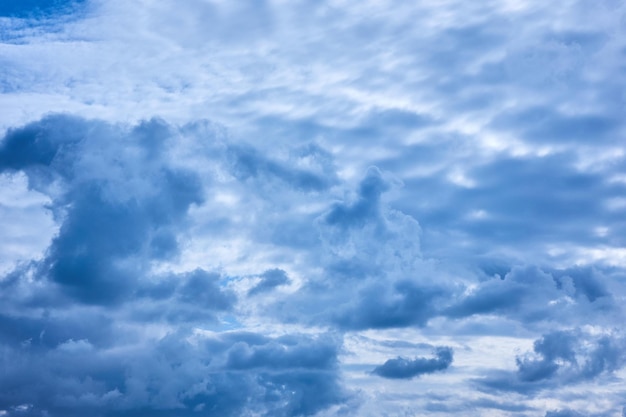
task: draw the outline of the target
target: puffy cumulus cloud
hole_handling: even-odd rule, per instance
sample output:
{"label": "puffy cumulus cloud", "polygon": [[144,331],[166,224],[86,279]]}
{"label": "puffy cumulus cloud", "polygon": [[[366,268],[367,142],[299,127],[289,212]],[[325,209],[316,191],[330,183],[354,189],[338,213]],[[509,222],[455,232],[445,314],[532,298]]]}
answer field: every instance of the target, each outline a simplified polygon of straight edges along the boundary
{"label": "puffy cumulus cloud", "polygon": [[[383,193],[400,184],[398,180],[374,167],[370,167],[359,184],[355,193],[347,193],[342,201],[330,204],[330,208],[316,219],[320,241],[315,251],[324,270],[306,278],[303,286],[289,299],[279,301],[275,307],[276,311],[316,323],[323,323],[348,330],[402,327],[414,325],[424,325],[438,312],[438,304],[450,294],[449,282],[432,280],[432,274],[446,274],[421,257],[419,246],[420,226],[413,218],[389,207],[382,199]],[[317,307],[321,301],[328,307],[322,310]]]}
{"label": "puffy cumulus cloud", "polygon": [[[210,327],[223,330],[227,321],[237,326],[238,296],[234,277],[193,265],[179,265],[195,224],[191,211],[216,204],[206,189],[220,188],[220,181],[237,181],[245,191],[258,186],[241,175],[238,167],[231,162],[232,149],[215,143],[220,141],[197,125],[176,127],[156,119],[132,126],[111,124],[58,114],[8,131],[0,144],[0,170],[7,175],[25,174],[30,188],[50,197],[49,207],[59,227],[42,259],[19,264],[1,280],[3,304],[0,310],[2,362],[0,409],[6,415],[171,415],[312,415],[330,407],[342,409],[351,396],[341,381],[338,357],[341,347],[341,336],[288,333],[276,337],[254,332],[209,332],[196,329]],[[195,142],[212,141],[202,146],[201,163],[211,162],[213,170],[208,174],[187,155],[183,161],[172,140],[183,140],[188,133]],[[284,269],[272,268],[262,273],[248,295],[255,296],[291,282]],[[286,164],[284,169],[302,173],[316,170],[316,155],[325,158],[319,148],[296,149],[290,158],[308,163],[298,168]],[[286,180],[290,175],[270,170],[257,180],[269,184],[277,178],[277,186],[296,193],[320,193]],[[227,240],[229,227],[214,230]],[[217,268],[219,261],[207,262]]]}
{"label": "puffy cumulus cloud", "polygon": [[329,276],[333,282],[357,281],[386,274],[397,277],[414,270],[421,260],[420,244],[419,238],[421,231],[419,224],[415,219],[389,207],[382,199],[383,194],[393,186],[398,186],[397,180],[375,167],[370,167],[359,184],[356,195],[352,196],[348,194],[343,201],[332,204],[329,210],[317,219],[318,228]]}
{"label": "puffy cumulus cloud", "polygon": [[397,379],[408,379],[430,373],[447,369],[451,364],[453,360],[453,350],[448,347],[438,347],[435,351],[435,358],[426,358],[420,357],[413,359],[409,359],[401,357],[387,360],[384,364],[376,367],[372,372],[384,378]]}
{"label": "puffy cumulus cloud", "polygon": [[[8,132],[0,146],[0,172],[22,171],[27,175],[30,187],[49,194],[52,199],[51,208],[61,223],[58,235],[54,237],[45,257],[38,266],[38,275],[46,277],[63,288],[64,292],[84,302],[96,304],[118,302],[132,293],[142,272],[148,267],[147,261],[173,258],[178,252],[177,234],[190,206],[204,201],[202,185],[196,173],[173,165],[164,158],[165,153],[164,142],[170,135],[168,126],[157,120],[143,123],[128,131],[101,123],[61,115],[52,116]],[[124,150],[117,150],[123,142]]]}

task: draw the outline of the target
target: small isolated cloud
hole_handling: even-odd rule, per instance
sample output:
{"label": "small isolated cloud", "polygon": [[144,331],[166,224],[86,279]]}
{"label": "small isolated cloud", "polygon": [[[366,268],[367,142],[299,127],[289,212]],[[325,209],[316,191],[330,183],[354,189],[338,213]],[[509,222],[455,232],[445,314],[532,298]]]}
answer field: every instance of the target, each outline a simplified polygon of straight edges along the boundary
{"label": "small isolated cloud", "polygon": [[452,348],[443,346],[436,348],[434,352],[435,358],[430,358],[418,357],[414,359],[409,359],[401,357],[387,360],[384,364],[375,368],[372,372],[384,378],[395,379],[409,379],[423,375],[445,370],[450,366],[453,361],[453,352]]}
{"label": "small isolated cloud", "polygon": [[285,285],[290,283],[290,280],[287,275],[285,271],[277,268],[275,268],[266,271],[260,275],[261,281],[248,291],[248,295],[254,295],[270,291],[275,288],[279,286]]}

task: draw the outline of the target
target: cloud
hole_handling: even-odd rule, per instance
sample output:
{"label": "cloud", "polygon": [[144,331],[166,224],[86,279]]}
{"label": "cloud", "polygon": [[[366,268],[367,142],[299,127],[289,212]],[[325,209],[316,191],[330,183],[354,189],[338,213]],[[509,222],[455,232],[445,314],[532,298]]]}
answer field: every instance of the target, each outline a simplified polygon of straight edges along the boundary
{"label": "cloud", "polygon": [[[147,259],[167,259],[177,255],[176,226],[182,223],[190,206],[202,202],[204,197],[201,182],[195,173],[172,166],[163,158],[163,140],[169,136],[168,126],[156,120],[139,125],[130,131],[116,131],[116,127],[58,114],[8,132],[0,149],[0,171],[23,171],[28,177],[30,186],[48,194],[53,198],[52,209],[57,217],[63,218],[58,234],[53,240],[38,268],[41,275],[62,286],[65,292],[84,302],[96,304],[118,302],[131,295]],[[128,146],[125,153],[116,153],[114,142],[125,141]]]}
{"label": "cloud", "polygon": [[439,347],[435,349],[435,358],[427,358],[419,357],[414,359],[410,359],[399,357],[395,359],[389,359],[382,365],[376,367],[372,372],[384,378],[395,379],[408,379],[446,369],[450,366],[453,360],[453,350],[448,347]]}
{"label": "cloud", "polygon": [[584,416],[584,415],[574,410],[568,409],[565,409],[556,411],[550,411],[545,414],[545,417],[580,417]]}
{"label": "cloud", "polygon": [[[429,275],[438,273],[428,262],[422,260],[419,245],[420,226],[413,218],[390,208],[382,199],[383,193],[400,184],[397,180],[375,167],[370,167],[360,182],[354,195],[347,194],[344,201],[331,203],[327,211],[316,219],[321,246],[310,248],[318,251],[324,274],[307,280],[292,299],[281,301],[275,306],[276,312],[286,312],[285,307],[296,317],[317,323],[325,323],[347,330],[402,327],[414,325],[425,326],[429,319],[437,315],[438,305],[449,296],[450,290],[445,282],[432,282]],[[317,307],[321,301],[329,307],[321,311]]]}
{"label": "cloud", "polygon": [[[41,351],[29,346],[21,348],[3,344],[3,375],[0,382],[5,389],[0,395],[0,408],[6,410],[15,409],[22,404],[29,404],[29,415],[109,415],[120,416],[153,414],[164,415],[173,413],[184,416],[202,413],[210,415],[239,415],[246,412],[255,412],[261,415],[312,415],[327,406],[345,401],[348,394],[340,387],[337,370],[337,357],[340,341],[331,337],[313,338],[299,334],[276,338],[244,333],[230,333],[214,336],[193,335],[194,344],[189,341],[190,333],[173,333],[146,343],[127,347],[121,351],[96,348],[85,340],[68,340],[52,348]],[[242,349],[249,349],[249,354],[242,355]]]}
{"label": "cloud", "polygon": [[[244,6],[222,1],[25,1],[0,5],[0,109],[0,228],[2,236],[0,263],[0,357],[28,371],[1,382],[0,391],[20,394],[0,404],[0,414],[65,415],[186,415],[280,415],[483,414],[488,409],[539,416],[558,410],[589,415],[623,407],[623,392],[609,389],[623,380],[619,318],[624,316],[625,199],[623,95],[624,3],[612,0],[591,4],[572,0],[555,6],[544,2],[421,2],[365,1],[357,9],[347,2],[258,2]],[[413,350],[425,346],[454,346],[455,371],[406,381],[379,378],[366,372],[389,359],[409,368],[431,358]],[[584,403],[573,391],[589,391]],[[354,388],[358,397],[338,395]]]}
{"label": "cloud", "polygon": [[[518,311],[523,314],[529,313],[533,309],[547,308],[550,301],[557,297],[556,284],[551,276],[536,268],[516,268],[503,278],[496,278],[482,283],[471,293],[466,295],[456,304],[450,307],[446,313],[452,317],[461,317],[475,314],[504,313],[508,312],[514,314]],[[521,304],[526,304],[526,307]]]}
{"label": "cloud", "polygon": [[[30,187],[50,196],[50,209],[60,226],[43,258],[17,267],[0,282],[3,288],[3,306],[0,319],[8,330],[0,335],[0,344],[4,352],[2,367],[7,370],[0,383],[7,390],[0,397],[0,410],[10,413],[21,411],[34,415],[109,415],[178,414],[240,415],[251,411],[260,415],[310,415],[330,407],[343,405],[350,398],[340,379],[337,357],[341,346],[341,337],[322,336],[314,337],[291,332],[276,338],[258,333],[198,333],[195,326],[218,325],[225,314],[236,313],[238,297],[223,274],[198,267],[178,272],[157,269],[154,265],[171,265],[181,254],[181,236],[191,223],[190,208],[206,202],[205,183],[194,170],[177,165],[169,156],[171,139],[184,131],[156,119],[128,127],[57,114],[8,132],[0,145],[0,171],[26,174]],[[251,291],[252,296],[290,282],[283,269],[271,268],[260,275],[261,281]],[[228,153],[215,154],[215,162],[229,172]],[[292,187],[299,193],[299,185],[283,181],[280,186]],[[318,151],[311,149],[297,155],[309,156]],[[125,143],[125,151],[117,152],[119,142]]]}
{"label": "cloud", "polygon": [[615,129],[620,125],[616,120],[599,114],[585,114],[566,116],[547,108],[530,108],[516,114],[503,114],[493,122],[495,126],[503,126],[508,130],[517,130],[527,141],[539,140],[543,143],[570,141],[584,141],[590,139],[597,141],[614,141],[616,133]]}
{"label": "cloud", "polygon": [[556,331],[546,334],[534,342],[533,351],[517,357],[516,362],[517,369],[514,373],[500,372],[492,376],[476,381],[485,388],[505,391],[509,390],[524,393],[531,393],[543,390],[554,390],[557,386],[577,384],[610,375],[624,366],[626,359],[623,354],[624,338],[620,334],[596,335],[576,329],[572,330]]}
{"label": "cloud", "polygon": [[331,317],[332,321],[341,328],[350,329],[385,328],[404,327],[413,325],[424,326],[430,318],[436,316],[437,310],[435,303],[446,294],[441,290],[431,287],[421,287],[410,281],[396,283],[391,287],[381,284],[373,284],[365,285],[358,294],[357,301],[347,303],[343,308],[339,308]]}
{"label": "cloud", "polygon": [[261,276],[261,281],[248,291],[248,295],[254,295],[269,291],[279,286],[288,284],[290,281],[285,271],[278,269],[273,269],[265,271]]}
{"label": "cloud", "polygon": [[[494,323],[493,334],[519,332],[544,332],[531,353],[517,356],[516,371],[482,370],[487,376],[474,384],[483,392],[507,391],[530,397],[564,384],[579,384],[612,375],[623,366],[620,337],[598,337],[584,331],[554,331],[554,323],[572,326],[611,325],[606,313],[620,310],[615,300],[619,277],[607,269],[581,267],[557,268],[503,264],[494,268],[447,264],[424,256],[421,248],[423,228],[413,217],[393,207],[393,196],[404,188],[397,176],[373,166],[367,169],[356,185],[341,182],[333,156],[315,143],[270,151],[255,146],[236,147],[207,123],[177,126],[156,118],[133,125],[114,124],[57,114],[8,131],[0,145],[0,169],[8,175],[24,175],[31,190],[46,195],[58,229],[42,259],[20,264],[2,280],[4,306],[0,318],[7,329],[0,340],[15,363],[40,355],[37,366],[47,372],[41,391],[27,391],[34,374],[27,373],[9,386],[21,395],[0,404],[0,411],[30,403],[33,414],[45,408],[69,415],[103,409],[113,416],[180,410],[181,415],[202,412],[236,415],[245,412],[285,415],[307,415],[352,407],[341,363],[341,337],[318,334],[324,330],[348,335],[366,332],[409,332],[417,328],[430,337],[445,333],[476,337],[485,331],[479,324],[486,318]],[[409,341],[409,345],[391,343],[375,345],[388,360],[371,372],[386,379],[410,379],[447,369],[453,362],[453,348],[437,347],[433,357],[410,357],[409,346],[423,346]],[[57,368],[44,361],[48,359],[76,367],[62,385],[56,378]],[[230,263],[216,255],[227,244],[234,251]],[[507,403],[486,403],[481,408],[514,409]],[[298,179],[310,176],[324,186],[310,187]],[[76,381],[89,377],[91,382],[82,392]],[[423,409],[441,410],[442,404],[430,401]],[[447,410],[468,408],[460,403],[445,405]],[[357,349],[345,355],[365,355]],[[302,330],[317,329],[305,337]],[[176,147],[183,142],[191,151]]]}
{"label": "cloud", "polygon": [[[315,148],[304,149],[300,157],[305,158],[317,162],[321,162],[320,167],[323,171],[318,174],[309,170],[294,168],[266,158],[253,148],[244,148],[232,147],[229,152],[232,160],[233,172],[238,179],[244,181],[250,178],[266,177],[267,178],[275,178],[288,183],[298,190],[306,191],[320,191],[327,188],[332,184],[326,174],[328,174],[328,167],[324,166],[324,162]],[[262,184],[267,181],[261,181]]]}

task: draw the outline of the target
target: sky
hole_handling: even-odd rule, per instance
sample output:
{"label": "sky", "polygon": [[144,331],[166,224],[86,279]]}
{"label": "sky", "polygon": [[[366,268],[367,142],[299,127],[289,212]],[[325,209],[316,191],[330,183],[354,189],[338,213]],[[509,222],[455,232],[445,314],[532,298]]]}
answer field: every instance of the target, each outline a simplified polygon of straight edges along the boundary
{"label": "sky", "polygon": [[0,417],[265,416],[423,416],[626,417],[626,3],[622,0],[345,1],[278,0],[0,0],[0,397]]}

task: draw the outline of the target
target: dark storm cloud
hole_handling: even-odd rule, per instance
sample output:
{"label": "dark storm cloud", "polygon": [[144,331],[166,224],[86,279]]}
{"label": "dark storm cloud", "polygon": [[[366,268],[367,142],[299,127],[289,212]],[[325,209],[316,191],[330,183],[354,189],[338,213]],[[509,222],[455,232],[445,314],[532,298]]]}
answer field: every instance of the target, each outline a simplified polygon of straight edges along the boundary
{"label": "dark storm cloud", "polygon": [[428,358],[420,357],[413,359],[409,359],[401,357],[387,360],[384,364],[377,367],[371,372],[384,378],[395,379],[409,379],[418,376],[444,370],[450,366],[453,360],[453,350],[448,347],[437,347],[434,352],[435,358]]}
{"label": "dark storm cloud", "polygon": [[[0,171],[22,171],[27,174],[32,187],[51,194],[54,212],[62,221],[58,235],[53,240],[39,268],[39,273],[62,286],[68,294],[84,302],[99,304],[121,301],[133,291],[146,260],[170,258],[177,254],[176,227],[185,217],[190,205],[203,202],[203,187],[196,173],[173,167],[164,157],[165,141],[170,132],[167,125],[157,120],[144,123],[128,132],[106,124],[60,115],[52,116],[8,132],[0,148]],[[115,152],[114,147],[123,143],[127,147],[123,152]],[[57,185],[62,190],[60,194],[52,189]]]}

